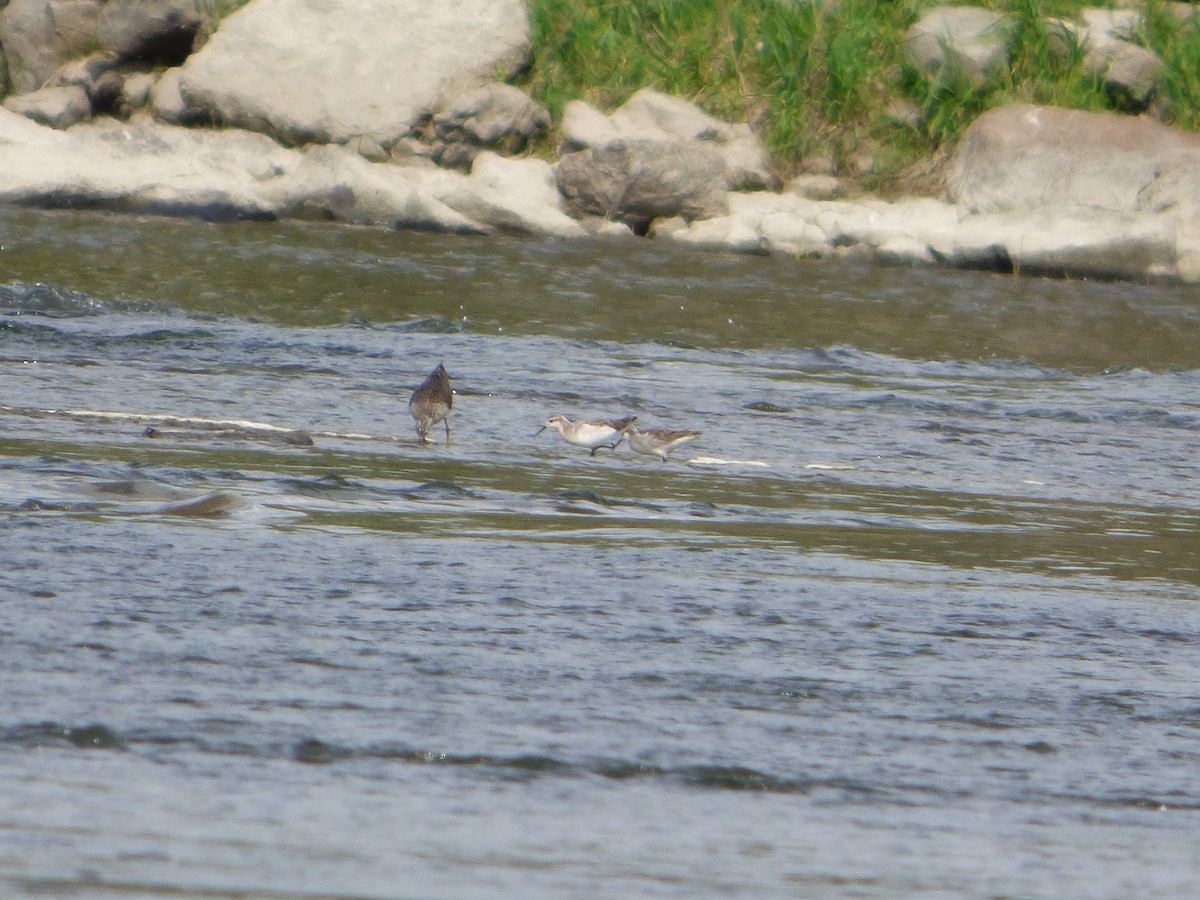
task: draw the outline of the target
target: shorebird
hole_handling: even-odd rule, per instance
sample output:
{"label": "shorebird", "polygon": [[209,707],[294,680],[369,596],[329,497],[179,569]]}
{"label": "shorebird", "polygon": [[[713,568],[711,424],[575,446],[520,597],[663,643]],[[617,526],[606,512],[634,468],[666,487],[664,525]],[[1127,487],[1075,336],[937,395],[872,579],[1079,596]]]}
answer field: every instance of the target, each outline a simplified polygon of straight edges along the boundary
{"label": "shorebird", "polygon": [[450,429],[448,417],[453,405],[453,392],[448,374],[443,364],[439,363],[427,378],[414,390],[409,402],[409,409],[416,423],[416,431],[422,443],[428,443],[428,430],[439,421],[445,423],[446,443],[450,444]]}
{"label": "shorebird", "polygon": [[614,420],[580,420],[572,421],[561,415],[556,414],[551,416],[535,435],[548,428],[555,428],[562,438],[573,445],[588,448],[592,457],[602,445],[614,449],[635,420],[637,416],[629,416]]}
{"label": "shorebird", "polygon": [[701,432],[695,431],[659,429],[650,429],[640,430],[631,424],[625,431],[626,439],[631,449],[638,453],[659,456],[663,462],[667,462],[668,453],[678,445],[701,436]]}

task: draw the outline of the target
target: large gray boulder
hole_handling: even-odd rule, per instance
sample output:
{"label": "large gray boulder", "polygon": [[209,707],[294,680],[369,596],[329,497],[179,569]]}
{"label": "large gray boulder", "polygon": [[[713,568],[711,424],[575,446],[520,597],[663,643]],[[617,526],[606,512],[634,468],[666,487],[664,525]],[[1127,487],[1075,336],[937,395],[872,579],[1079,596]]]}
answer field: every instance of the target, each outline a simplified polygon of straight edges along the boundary
{"label": "large gray boulder", "polygon": [[1129,278],[1166,277],[1192,282],[1200,280],[1200,135],[1173,129],[1147,118],[1017,104],[989,111],[969,127],[951,161],[947,188],[964,217],[951,258],[966,266],[990,259],[1019,270]]}
{"label": "large gray boulder", "polygon": [[570,207],[579,214],[593,215],[628,223],[637,231],[644,231],[654,219],[678,216],[691,220],[723,215],[728,211],[724,161],[717,151],[703,145],[660,140],[618,141],[598,147],[567,154],[560,159],[557,168],[557,182]]}
{"label": "large gray boulder", "polygon": [[1150,119],[1016,103],[992,110],[979,117],[966,131],[950,162],[947,184],[949,197],[967,213],[992,213],[1034,209],[1095,208],[1119,212],[1162,211],[1172,206],[1196,208],[1195,188],[1200,185],[1200,134],[1178,131]]}
{"label": "large gray boulder", "polygon": [[362,136],[388,148],[465,86],[512,74],[525,63],[529,50],[529,20],[523,0],[459,0],[453,3],[431,3],[426,0],[256,0],[225,19],[206,45],[181,66],[179,84],[183,100],[195,111],[219,123],[268,133],[289,144],[348,142]]}

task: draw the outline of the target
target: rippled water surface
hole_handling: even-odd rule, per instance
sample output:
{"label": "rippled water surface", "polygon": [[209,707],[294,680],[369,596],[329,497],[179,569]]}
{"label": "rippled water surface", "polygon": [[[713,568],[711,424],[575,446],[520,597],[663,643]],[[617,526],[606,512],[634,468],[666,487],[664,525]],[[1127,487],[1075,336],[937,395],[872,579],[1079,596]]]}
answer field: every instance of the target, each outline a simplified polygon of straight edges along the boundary
{"label": "rippled water surface", "polygon": [[[202,223],[2,210],[0,230],[0,897],[1193,897],[1200,869],[1200,293],[1181,287],[1071,282],[688,253],[647,242],[546,244],[310,226]],[[621,447],[591,456],[539,428],[549,414],[638,417],[641,425],[702,430],[666,464]],[[406,406],[410,389],[443,360],[457,387],[450,443],[418,444]]]}

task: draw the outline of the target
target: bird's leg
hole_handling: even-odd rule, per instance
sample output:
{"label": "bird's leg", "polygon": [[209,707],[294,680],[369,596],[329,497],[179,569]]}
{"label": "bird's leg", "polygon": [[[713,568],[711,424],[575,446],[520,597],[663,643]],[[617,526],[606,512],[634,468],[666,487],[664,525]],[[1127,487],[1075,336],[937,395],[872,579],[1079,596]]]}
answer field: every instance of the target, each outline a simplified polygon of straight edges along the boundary
{"label": "bird's leg", "polygon": [[443,420],[444,421],[446,436],[446,445],[450,447],[450,428],[448,418]]}

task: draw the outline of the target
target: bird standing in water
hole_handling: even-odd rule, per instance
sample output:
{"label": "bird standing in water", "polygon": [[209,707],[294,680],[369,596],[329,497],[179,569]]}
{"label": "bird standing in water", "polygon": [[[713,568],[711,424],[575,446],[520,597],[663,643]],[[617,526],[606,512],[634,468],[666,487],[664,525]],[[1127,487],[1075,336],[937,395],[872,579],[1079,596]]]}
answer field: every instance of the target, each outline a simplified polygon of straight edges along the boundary
{"label": "bird standing in water", "polygon": [[625,433],[626,439],[631,449],[638,453],[649,455],[658,455],[665,464],[669,452],[677,446],[685,442],[701,436],[701,432],[695,431],[656,429],[649,429],[641,430],[631,425]]}
{"label": "bird standing in water", "polygon": [[428,430],[439,421],[444,423],[447,447],[450,442],[450,429],[448,417],[453,405],[453,391],[448,374],[443,364],[439,363],[427,378],[414,391],[409,401],[409,409],[416,423],[416,431],[422,443],[428,443]]}
{"label": "bird standing in water", "polygon": [[629,416],[614,420],[580,420],[572,421],[561,415],[556,414],[551,416],[537,433],[549,428],[555,428],[562,438],[571,444],[589,449],[591,456],[595,456],[596,450],[603,446],[615,448],[637,416]]}

